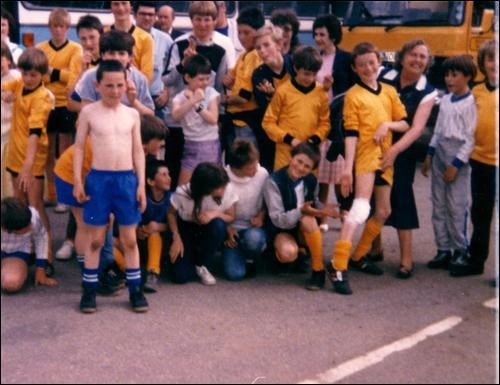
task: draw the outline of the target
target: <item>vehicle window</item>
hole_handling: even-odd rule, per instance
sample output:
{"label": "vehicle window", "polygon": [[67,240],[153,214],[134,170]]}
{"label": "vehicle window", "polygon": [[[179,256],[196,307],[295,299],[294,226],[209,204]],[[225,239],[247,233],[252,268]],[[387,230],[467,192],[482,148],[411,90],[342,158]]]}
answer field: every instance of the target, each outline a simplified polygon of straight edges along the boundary
{"label": "vehicle window", "polygon": [[[59,7],[72,10],[91,10],[95,11],[102,10],[110,10],[110,1],[48,1],[44,0],[42,1],[25,1],[23,2],[28,9],[33,9],[40,8],[49,9]],[[157,1],[158,5],[170,5],[178,14],[187,14],[189,10],[190,1]],[[235,11],[235,1],[226,1],[228,15],[232,15]]]}
{"label": "vehicle window", "polygon": [[472,26],[476,26],[476,27],[481,25],[483,12],[486,9],[496,9],[495,5],[495,1],[475,1],[473,7]]}
{"label": "vehicle window", "polygon": [[287,8],[295,10],[299,18],[314,18],[322,14],[326,14],[330,12],[329,2],[321,1],[289,1],[291,2],[283,1],[243,1],[239,3],[239,10],[250,7],[257,7],[264,13],[266,17],[269,17],[274,10]]}
{"label": "vehicle window", "polygon": [[371,1],[354,1],[350,3],[345,16],[344,23],[348,25],[381,25],[385,26],[396,25],[462,25],[464,16],[465,1],[393,1],[389,2]]}

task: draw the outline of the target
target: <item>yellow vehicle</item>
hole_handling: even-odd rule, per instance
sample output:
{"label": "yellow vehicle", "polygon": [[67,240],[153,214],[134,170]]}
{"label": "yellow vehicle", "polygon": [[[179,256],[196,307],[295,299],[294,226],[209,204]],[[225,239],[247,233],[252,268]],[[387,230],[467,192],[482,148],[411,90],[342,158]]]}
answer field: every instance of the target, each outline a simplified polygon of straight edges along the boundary
{"label": "yellow vehicle", "polygon": [[375,44],[382,52],[385,62],[394,62],[395,54],[407,41],[418,38],[423,40],[428,44],[435,59],[435,64],[429,74],[430,81],[439,88],[443,88],[443,75],[439,68],[446,57],[462,54],[469,54],[477,57],[477,49],[484,41],[494,38],[498,23],[496,6],[499,4],[495,1],[346,1],[332,2],[332,12],[343,20],[343,39],[340,47],[350,52],[357,43],[364,41],[369,41]]}

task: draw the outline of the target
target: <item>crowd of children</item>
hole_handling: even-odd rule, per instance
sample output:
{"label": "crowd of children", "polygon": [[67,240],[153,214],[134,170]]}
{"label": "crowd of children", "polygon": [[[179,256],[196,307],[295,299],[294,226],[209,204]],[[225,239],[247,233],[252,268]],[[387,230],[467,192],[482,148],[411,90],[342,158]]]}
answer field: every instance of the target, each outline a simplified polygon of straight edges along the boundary
{"label": "crowd of children", "polygon": [[[21,53],[2,32],[2,235],[1,286],[8,293],[18,292],[27,280],[29,264],[36,263],[35,285],[55,285],[50,225],[44,202],[45,181],[48,199],[71,209],[65,243],[54,257],[66,261],[76,252],[82,275],[81,312],[96,312],[96,294],[111,294],[127,283],[131,308],[140,313],[150,308],[143,292],[156,293],[164,266],[177,284],[199,279],[205,285],[217,284],[211,269],[219,251],[225,276],[234,282],[255,274],[260,261],[270,262],[278,270],[305,272],[309,254],[311,274],[305,288],[319,291],[329,277],[337,294],[351,294],[347,267],[378,276],[384,272],[376,263],[383,260],[381,233],[386,220],[398,230],[402,261],[397,276],[405,279],[412,276],[411,231],[419,226],[412,186],[416,167],[413,144],[423,132],[438,93],[424,77],[433,60],[423,40],[408,41],[398,54],[395,69],[382,69],[379,51],[369,42],[360,43],[349,53],[339,49],[343,31],[335,15],[317,16],[312,33],[318,48],[301,45],[297,38],[299,22],[291,10],[275,10],[268,26],[259,8],[243,8],[237,20],[238,44],[231,40],[224,2],[194,1],[189,9],[193,32],[172,35],[173,10],[166,5],[159,10],[153,1],[110,1],[115,24],[104,29],[97,17],[85,15],[76,24],[80,45],[66,38],[71,22],[67,10],[54,8],[48,20],[51,39]],[[437,253],[427,267],[449,269],[451,277],[482,273],[489,253],[490,228],[496,194],[495,178],[498,172],[498,140],[494,114],[498,97],[498,41],[488,41],[479,48],[478,65],[485,81],[473,87],[477,68],[470,56],[450,57],[442,64],[448,93],[441,98],[437,121],[422,171],[425,176],[431,171],[433,219]],[[343,224],[330,262],[323,261],[322,231],[328,231],[328,218],[336,218]],[[473,233],[470,245],[464,233],[470,203]],[[329,132],[338,120],[343,121],[340,143]],[[341,208],[328,202],[329,184],[333,184]],[[363,232],[351,256],[355,231],[364,224]],[[344,103],[340,113],[329,113],[336,100]],[[330,149],[335,155],[333,164],[326,159]],[[235,46],[242,52],[236,61]],[[158,29],[153,27],[156,16],[159,20]]]}

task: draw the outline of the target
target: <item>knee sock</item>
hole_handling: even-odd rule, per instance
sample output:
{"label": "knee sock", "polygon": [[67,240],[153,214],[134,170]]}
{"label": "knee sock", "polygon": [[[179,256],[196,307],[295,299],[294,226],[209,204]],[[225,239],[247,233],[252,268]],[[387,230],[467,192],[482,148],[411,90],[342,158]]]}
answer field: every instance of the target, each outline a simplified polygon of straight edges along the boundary
{"label": "knee sock", "polygon": [[79,265],[82,276],[83,276],[84,272],[84,266],[85,256],[83,255],[77,255],[77,261]]}
{"label": "knee sock", "polygon": [[126,278],[129,291],[131,294],[136,292],[140,290],[141,280],[141,272],[140,268],[134,268],[130,269],[126,269]]}
{"label": "knee sock", "polygon": [[162,246],[162,239],[160,233],[154,233],[149,236],[147,240],[148,258],[147,267],[147,271],[152,272],[159,275],[160,273],[160,265]]}
{"label": "knee sock", "polygon": [[319,229],[312,233],[302,232],[302,234],[311,254],[312,264],[312,271],[322,271],[324,268],[323,262],[322,247],[322,237]]}
{"label": "knee sock", "polygon": [[121,271],[125,271],[126,270],[126,266],[125,259],[121,251],[116,247],[114,247],[113,250],[113,252],[116,264],[117,264]]}
{"label": "knee sock", "polygon": [[335,245],[334,252],[333,261],[332,259],[332,264],[335,270],[342,271],[346,271],[348,266],[349,257],[350,251],[352,247],[352,243],[348,241],[340,239],[342,240],[337,241]]}
{"label": "knee sock", "polygon": [[371,217],[366,224],[363,232],[352,258],[355,261],[359,261],[362,257],[366,255],[370,249],[373,241],[380,233],[382,229],[383,225],[378,222],[374,217]]}
{"label": "knee sock", "polygon": [[82,283],[85,290],[91,291],[95,293],[97,287],[98,281],[98,269],[89,269],[85,267],[84,266],[83,272]]}

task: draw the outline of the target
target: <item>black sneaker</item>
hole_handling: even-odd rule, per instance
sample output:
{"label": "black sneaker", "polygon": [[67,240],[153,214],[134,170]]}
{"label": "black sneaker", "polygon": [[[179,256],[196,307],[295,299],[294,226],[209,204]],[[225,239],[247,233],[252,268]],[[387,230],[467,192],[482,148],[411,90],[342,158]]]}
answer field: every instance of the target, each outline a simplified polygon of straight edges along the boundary
{"label": "black sneaker", "polygon": [[92,290],[84,289],[83,290],[82,295],[80,303],[80,308],[81,312],[88,314],[97,312],[96,311],[96,292]]}
{"label": "black sneaker", "polygon": [[323,270],[319,271],[312,271],[311,278],[309,278],[306,282],[306,288],[307,290],[316,291],[320,290],[324,287],[325,283],[325,272],[326,271]]}
{"label": "black sneaker", "polygon": [[369,254],[369,253],[365,255],[365,257],[373,262],[379,262],[383,261],[385,257],[384,256],[383,252],[379,252],[381,253],[373,254]]}
{"label": "black sneaker", "polygon": [[453,261],[449,264],[450,276],[457,277],[467,276],[474,275],[479,275],[483,274],[484,270],[484,264],[475,262],[471,259],[469,253],[465,250],[456,250],[453,256]]}
{"label": "black sneaker", "polygon": [[254,278],[257,274],[257,267],[255,262],[246,262],[246,271],[245,278]]}
{"label": "black sneaker", "polygon": [[380,268],[373,262],[365,257],[362,257],[359,261],[349,260],[349,267],[367,274],[374,275],[383,275],[384,271]]}
{"label": "black sneaker", "polygon": [[131,306],[132,306],[132,310],[135,312],[141,313],[146,312],[149,310],[149,306],[147,301],[142,291],[138,290],[137,292],[131,293],[129,297]]}
{"label": "black sneaker", "polygon": [[144,286],[144,292],[149,293],[156,293],[158,288],[159,277],[157,273],[151,272],[147,272],[145,281]]}
{"label": "black sneaker", "polygon": [[330,264],[327,268],[328,276],[333,285],[334,291],[340,294],[347,295],[351,295],[352,291],[349,285],[347,271],[338,271],[333,268]]}
{"label": "black sneaker", "polygon": [[432,260],[427,263],[427,267],[430,269],[445,269],[445,270],[449,269],[449,265],[452,256],[450,251],[448,250],[442,251],[444,250],[438,250],[437,254],[436,255]]}
{"label": "black sneaker", "polygon": [[291,271],[289,272],[296,274],[303,274],[309,272],[310,269],[309,265],[309,261],[310,257],[307,253],[303,252],[299,252],[297,259],[293,262],[291,264]]}

